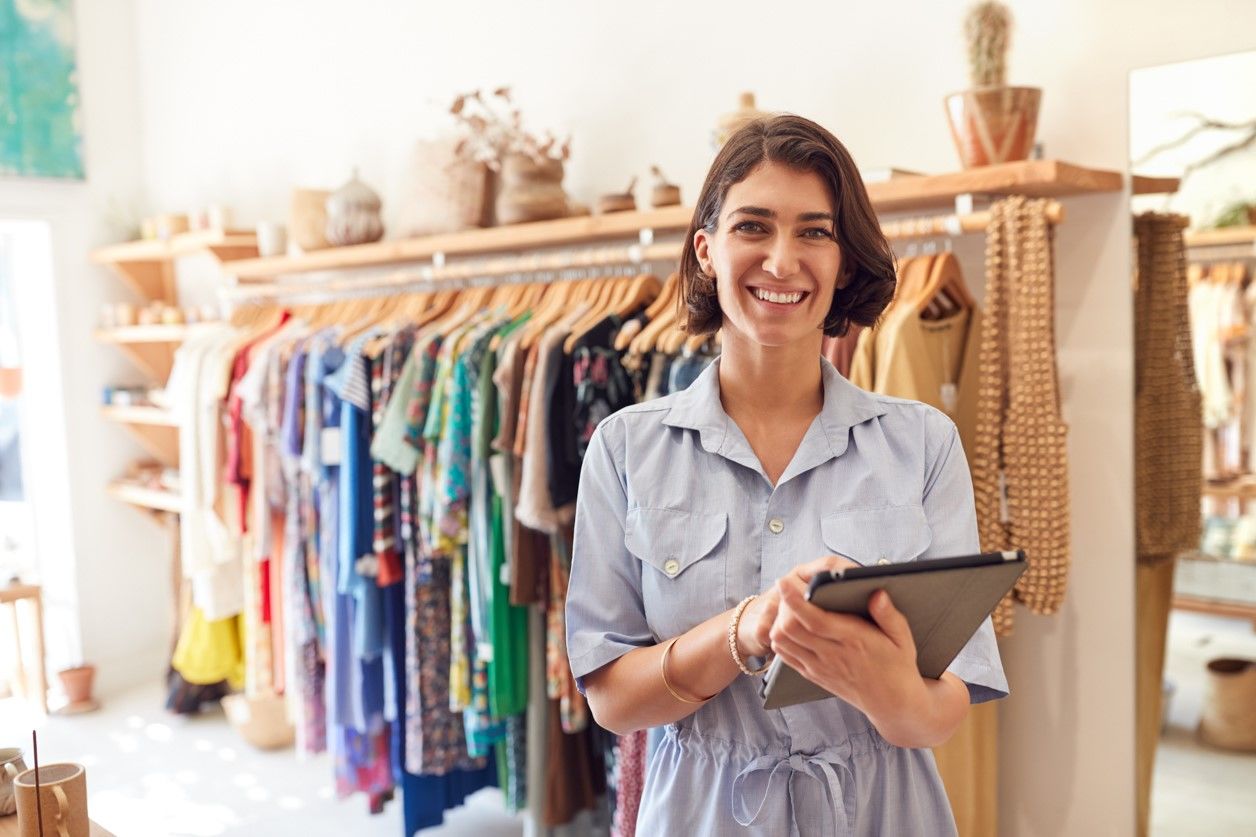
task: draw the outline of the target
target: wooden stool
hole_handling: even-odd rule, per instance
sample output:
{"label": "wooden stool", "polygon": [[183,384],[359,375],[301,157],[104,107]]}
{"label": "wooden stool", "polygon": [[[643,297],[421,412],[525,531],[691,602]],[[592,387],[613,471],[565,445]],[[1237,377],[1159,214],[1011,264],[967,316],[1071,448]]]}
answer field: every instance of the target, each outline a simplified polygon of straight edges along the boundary
{"label": "wooden stool", "polygon": [[7,605],[10,610],[13,635],[17,677],[25,698],[30,699],[32,691],[24,660],[24,651],[21,639],[20,623],[17,604],[23,599],[29,603],[28,610],[33,613],[35,625],[35,648],[36,656],[33,673],[35,681],[35,699],[41,711],[47,715],[47,680],[44,656],[44,634],[41,586],[17,583],[0,588],[0,605]]}

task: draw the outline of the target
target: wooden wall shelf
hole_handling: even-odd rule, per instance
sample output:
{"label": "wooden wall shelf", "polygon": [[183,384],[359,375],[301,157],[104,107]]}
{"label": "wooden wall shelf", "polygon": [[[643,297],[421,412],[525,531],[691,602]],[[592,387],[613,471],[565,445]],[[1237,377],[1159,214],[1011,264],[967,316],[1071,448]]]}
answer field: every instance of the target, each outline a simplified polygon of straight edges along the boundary
{"label": "wooden wall shelf", "polygon": [[1184,236],[1185,242],[1188,247],[1204,247],[1238,245],[1251,245],[1256,244],[1256,226],[1238,226],[1207,230],[1188,230]]}
{"label": "wooden wall shelf", "polygon": [[136,241],[107,246],[93,251],[91,258],[96,263],[106,265],[144,300],[160,300],[174,305],[176,298],[174,259],[199,252],[209,252],[222,262],[257,257],[256,234],[242,231],[201,231],[177,235],[166,241]]}
{"label": "wooden wall shelf", "polygon": [[181,512],[181,499],[178,494],[167,490],[150,488],[119,480],[110,483],[107,489],[108,493],[115,498],[140,508],[157,511],[176,513]]}
{"label": "wooden wall shelf", "polygon": [[102,247],[92,251],[92,261],[101,264],[163,261],[200,252],[209,252],[224,261],[232,261],[232,254],[240,253],[233,258],[243,258],[257,255],[257,242],[255,233],[240,230],[220,231],[211,230],[179,234],[168,240],[145,240],[126,242]]}
{"label": "wooden wall shelf", "polygon": [[1136,195],[1148,195],[1177,193],[1182,179],[1174,177],[1157,177],[1141,175],[1131,175],[1131,194]]}
{"label": "wooden wall shelf", "polygon": [[197,326],[184,324],[155,324],[153,325],[139,325],[97,330],[94,335],[99,342],[119,344],[138,343],[179,343],[184,341]]}
{"label": "wooden wall shelf", "polygon": [[164,465],[171,467],[179,467],[179,429],[171,412],[156,407],[122,406],[104,406],[101,411],[105,418],[121,423],[144,448],[151,455]]}
{"label": "wooden wall shelf", "polygon": [[147,325],[97,330],[94,337],[101,342],[115,345],[133,361],[137,366],[154,380],[164,382],[168,379],[178,345],[194,333],[195,325]]}
{"label": "wooden wall shelf", "polygon": [[178,427],[178,422],[172,412],[160,407],[144,405],[107,405],[102,408],[102,414],[108,419],[115,421],[127,423],[169,427]]}
{"label": "wooden wall shelf", "polygon": [[989,166],[953,173],[900,178],[868,185],[868,191],[875,208],[882,212],[908,212],[952,207],[957,196],[967,193],[994,196],[1017,194],[1033,197],[1065,197],[1122,191],[1124,178],[1120,172],[1092,169],[1054,160],[1031,160]]}
{"label": "wooden wall shelf", "polygon": [[449,256],[467,256],[586,244],[636,236],[641,229],[675,233],[687,230],[692,214],[692,207],[677,206],[652,210],[570,218],[465,231],[461,232],[312,251],[302,255],[245,260],[231,263],[226,270],[241,282],[265,280],[287,274],[374,267],[428,260],[437,252]]}
{"label": "wooden wall shelf", "polygon": [[[694,208],[678,206],[654,210],[555,220],[314,251],[303,255],[239,260],[225,265],[225,271],[242,283],[272,280],[280,275],[369,268],[425,261],[440,253],[448,257],[485,255],[545,248],[578,246],[606,240],[635,237],[644,228],[659,233],[682,233],[687,230]],[[932,211],[953,207],[955,197],[967,193],[998,196],[1019,193],[1036,197],[1060,197],[1121,191],[1124,177],[1118,172],[1089,169],[1057,161],[1045,160],[1004,164],[943,175],[907,176],[867,186],[874,206],[880,212]]]}

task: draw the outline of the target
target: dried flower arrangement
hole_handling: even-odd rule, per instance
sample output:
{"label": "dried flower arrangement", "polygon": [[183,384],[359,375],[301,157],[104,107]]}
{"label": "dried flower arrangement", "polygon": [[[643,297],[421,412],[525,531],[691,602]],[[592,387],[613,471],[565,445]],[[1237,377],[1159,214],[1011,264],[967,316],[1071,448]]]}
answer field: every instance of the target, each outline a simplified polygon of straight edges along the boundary
{"label": "dried flower arrangement", "polygon": [[479,90],[457,95],[449,111],[464,129],[465,133],[455,149],[458,155],[487,165],[495,171],[500,171],[503,159],[514,154],[525,155],[538,164],[548,160],[566,161],[570,157],[571,136],[560,144],[550,131],[538,136],[525,129],[521,112],[512,100],[510,87],[500,87],[487,94]]}

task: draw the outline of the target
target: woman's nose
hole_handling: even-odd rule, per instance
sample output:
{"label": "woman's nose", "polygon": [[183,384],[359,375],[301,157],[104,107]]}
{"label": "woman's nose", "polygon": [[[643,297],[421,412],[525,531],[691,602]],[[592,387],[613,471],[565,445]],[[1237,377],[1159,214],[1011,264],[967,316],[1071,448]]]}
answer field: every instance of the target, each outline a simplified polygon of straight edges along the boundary
{"label": "woman's nose", "polygon": [[795,250],[794,243],[789,236],[777,236],[771,242],[762,266],[764,271],[779,279],[784,279],[793,275],[799,271],[799,260]]}

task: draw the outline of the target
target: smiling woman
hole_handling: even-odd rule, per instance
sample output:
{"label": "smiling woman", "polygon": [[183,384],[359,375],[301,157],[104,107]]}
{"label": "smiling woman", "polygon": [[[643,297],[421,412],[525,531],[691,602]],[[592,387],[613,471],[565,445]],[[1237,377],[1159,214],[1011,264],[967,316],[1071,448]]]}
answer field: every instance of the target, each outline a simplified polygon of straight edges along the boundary
{"label": "smiling woman", "polygon": [[[601,423],[590,442],[581,473],[567,609],[570,667],[600,725],[619,733],[665,725],[664,738],[651,759],[641,803],[639,834],[954,834],[954,819],[929,748],[949,739],[972,703],[1002,697],[1008,690],[988,619],[940,679],[919,676],[911,632],[887,596],[873,597],[871,622],[818,610],[805,599],[805,586],[819,569],[976,553],[977,535],[971,480],[954,423],[932,406],[862,392],[819,356],[823,337],[875,322],[894,295],[895,265],[854,164],[838,140],[816,123],[791,115],[752,122],[728,140],[707,177],[682,258],[681,278],[689,332],[723,334],[722,354],[687,390],[622,410]],[[828,690],[835,698],[771,711],[764,709],[758,677],[772,654]]]}

